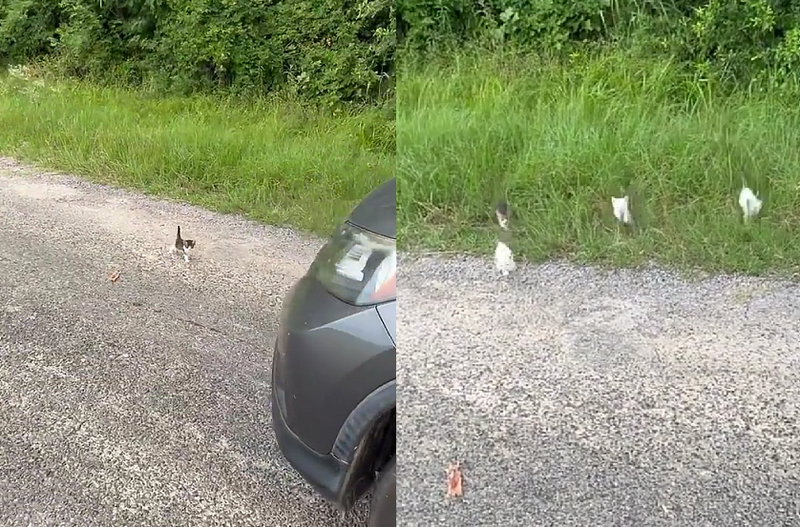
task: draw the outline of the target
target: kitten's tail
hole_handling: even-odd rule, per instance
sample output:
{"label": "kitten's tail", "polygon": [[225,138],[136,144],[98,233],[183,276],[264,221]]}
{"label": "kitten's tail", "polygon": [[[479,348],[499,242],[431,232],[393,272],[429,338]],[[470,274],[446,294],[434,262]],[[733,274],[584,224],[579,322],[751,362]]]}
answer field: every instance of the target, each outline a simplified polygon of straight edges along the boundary
{"label": "kitten's tail", "polygon": [[177,227],[177,238],[180,239],[181,237],[181,229],[179,225]]}

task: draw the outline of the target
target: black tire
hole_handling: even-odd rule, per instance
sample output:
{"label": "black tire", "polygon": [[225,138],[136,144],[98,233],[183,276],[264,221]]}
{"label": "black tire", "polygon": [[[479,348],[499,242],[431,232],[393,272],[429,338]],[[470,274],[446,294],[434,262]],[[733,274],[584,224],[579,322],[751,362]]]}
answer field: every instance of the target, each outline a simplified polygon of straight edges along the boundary
{"label": "black tire", "polygon": [[396,527],[396,468],[395,459],[392,458],[381,473],[377,482],[374,488],[370,508],[369,527]]}

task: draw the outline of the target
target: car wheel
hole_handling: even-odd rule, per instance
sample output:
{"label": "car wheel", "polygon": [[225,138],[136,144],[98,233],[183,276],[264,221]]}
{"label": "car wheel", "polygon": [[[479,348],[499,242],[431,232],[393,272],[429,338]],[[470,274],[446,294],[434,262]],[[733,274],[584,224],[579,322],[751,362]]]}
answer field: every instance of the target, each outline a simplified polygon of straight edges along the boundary
{"label": "car wheel", "polygon": [[396,467],[395,460],[391,459],[388,463],[380,475],[374,489],[370,507],[369,527],[392,527],[396,525]]}

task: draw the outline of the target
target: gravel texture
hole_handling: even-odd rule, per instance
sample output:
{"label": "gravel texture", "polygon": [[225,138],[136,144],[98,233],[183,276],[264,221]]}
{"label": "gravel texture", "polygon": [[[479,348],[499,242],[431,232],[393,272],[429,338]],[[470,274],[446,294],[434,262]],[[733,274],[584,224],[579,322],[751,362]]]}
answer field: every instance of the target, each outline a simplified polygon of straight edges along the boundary
{"label": "gravel texture", "polygon": [[[603,271],[566,265],[523,266],[507,278],[498,277],[489,259],[406,257],[401,262],[400,301],[398,526],[685,526],[800,525],[799,439],[800,287],[787,282],[728,277],[689,280],[664,271]],[[271,349],[281,297],[312,259],[321,241],[292,232],[55,175],[39,174],[2,158],[0,176],[0,525],[151,526],[364,526],[364,507],[344,516],[322,501],[284,464],[271,435],[268,399]],[[199,244],[190,264],[164,254],[178,222]],[[459,500],[445,497],[445,469],[456,458],[464,467],[464,496]],[[107,279],[114,270],[122,271],[118,283]]]}
{"label": "gravel texture", "polygon": [[[605,271],[563,264],[523,266],[507,278],[500,278],[489,259],[409,257],[402,260],[399,299],[398,526],[732,526],[800,525],[800,286],[785,282],[727,276],[689,279],[661,270]],[[451,460],[461,460],[464,476],[463,499],[446,498],[445,471]]]}
{"label": "gravel texture", "polygon": [[[273,228],[179,204],[169,203],[60,176],[35,173],[8,159],[0,159],[0,526],[287,526],[364,526],[365,507],[344,515],[317,497],[287,465],[277,449],[271,427],[269,402],[271,351],[283,293],[304,273],[321,242],[286,229]],[[197,249],[189,263],[165,254],[179,222],[186,236],[197,239]],[[120,269],[120,279],[113,283],[108,276]]]}

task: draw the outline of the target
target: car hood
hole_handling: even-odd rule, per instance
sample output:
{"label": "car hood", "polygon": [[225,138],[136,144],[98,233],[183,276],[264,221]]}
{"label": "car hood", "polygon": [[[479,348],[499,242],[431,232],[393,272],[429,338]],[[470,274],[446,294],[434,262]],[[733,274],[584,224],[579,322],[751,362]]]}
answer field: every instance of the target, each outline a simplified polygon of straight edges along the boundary
{"label": "car hood", "polygon": [[396,178],[392,178],[374,190],[357,205],[350,214],[349,221],[359,227],[389,238],[396,239]]}

